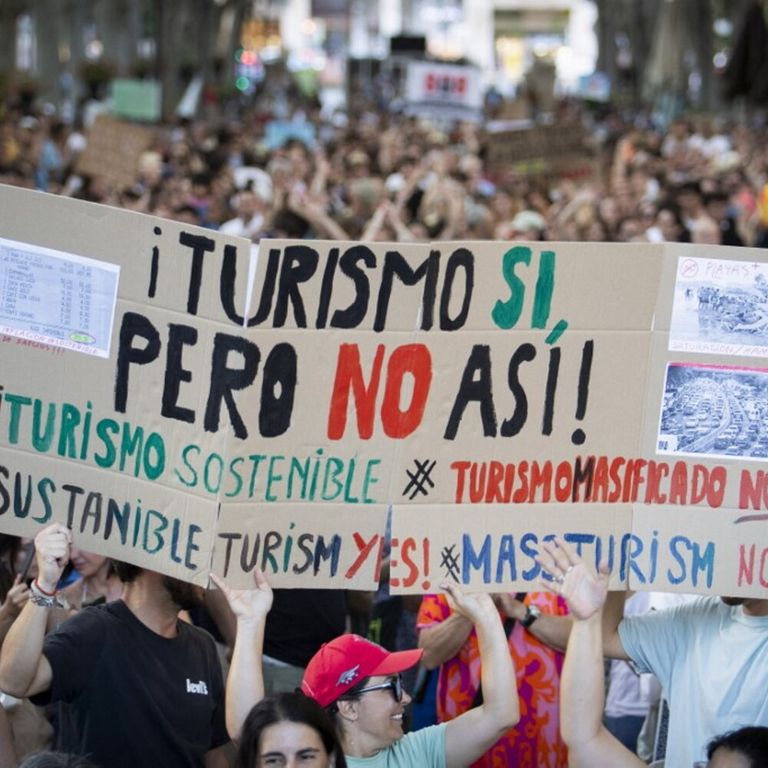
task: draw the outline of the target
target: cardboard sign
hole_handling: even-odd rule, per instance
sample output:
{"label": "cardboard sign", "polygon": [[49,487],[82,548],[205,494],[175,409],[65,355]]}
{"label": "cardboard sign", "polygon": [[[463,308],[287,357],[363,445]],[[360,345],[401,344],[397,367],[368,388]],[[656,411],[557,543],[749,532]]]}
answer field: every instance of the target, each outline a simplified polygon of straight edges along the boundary
{"label": "cardboard sign", "polygon": [[387,513],[386,507],[382,505],[357,508],[349,504],[278,504],[260,505],[249,503],[223,505],[217,532],[213,569],[231,582],[252,584],[252,570],[256,565],[285,587],[302,587],[319,584],[337,588],[376,589],[379,580]]}
{"label": "cardboard sign", "polygon": [[116,117],[151,122],[156,122],[161,118],[162,102],[162,87],[160,81],[148,79],[118,78],[113,81],[111,86],[112,112]]}
{"label": "cardboard sign", "polygon": [[534,504],[516,507],[512,505],[484,504],[477,505],[428,506],[416,516],[408,506],[395,506],[393,510],[393,533],[390,566],[390,587],[397,592],[434,592],[442,581],[455,581],[474,591],[536,591],[547,588],[547,580],[535,560],[542,542],[559,535],[572,543],[583,558],[596,564],[605,559],[611,567],[611,587],[618,590],[626,583],[632,564],[632,510],[630,504],[594,505],[588,515],[562,505]]}
{"label": "cardboard sign", "polygon": [[[51,519],[71,525],[77,545],[199,582],[211,567],[244,587],[254,564],[262,565],[274,585],[370,588],[376,583],[388,505],[392,505],[392,590],[420,593],[446,577],[489,591],[533,588],[539,577],[534,558],[541,541],[557,533],[574,542],[585,556],[614,563],[614,583],[650,589],[763,594],[768,580],[765,542],[768,427],[762,311],[766,304],[765,256],[761,251],[693,246],[539,243],[442,243],[422,244],[263,241],[253,253],[249,243],[174,222],[6,187],[0,190],[0,319],[9,332],[0,338],[0,529],[32,535]],[[107,345],[95,324],[78,327],[98,305],[100,315],[113,318]],[[117,299],[109,307],[109,290],[88,290],[100,276],[117,275]],[[101,355],[87,353],[99,338]]]}
{"label": "cardboard sign", "polygon": [[[211,560],[219,507],[217,498],[194,493],[176,479],[177,456],[191,443],[206,453],[225,452],[228,425],[214,423],[227,396],[217,385],[226,377],[224,352],[240,343],[240,325],[234,317],[246,305],[250,243],[135,213],[2,186],[0,190],[0,270],[3,274],[0,314],[7,334],[0,336],[0,529],[32,536],[53,520],[70,525],[76,545],[192,581],[205,583]],[[100,290],[106,276],[119,273],[116,294]],[[89,344],[106,350],[106,355],[90,353]],[[61,330],[75,328],[76,344]],[[201,285],[223,286],[220,291],[201,290]],[[106,317],[106,342],[99,337]]]}
{"label": "cardboard sign", "polygon": [[153,129],[147,126],[116,120],[101,114],[89,129],[87,146],[77,161],[77,173],[103,178],[117,189],[129,187],[136,183],[140,157],[151,145],[154,134]]}
{"label": "cardboard sign", "polygon": [[[419,463],[412,464],[414,500],[467,505],[464,516],[446,508],[415,520],[406,506],[395,506],[392,538],[409,544],[390,572],[400,591],[421,592],[423,581],[450,578],[487,590],[535,588],[540,575],[531,560],[541,539],[558,533],[576,545],[596,564],[602,555],[620,563],[612,578],[638,589],[764,596],[768,581],[768,550],[765,545],[768,426],[764,406],[768,385],[761,314],[766,305],[765,262],[757,252],[713,247],[577,246],[551,244],[512,246],[501,258],[501,271],[515,301],[504,306],[489,300],[479,302],[491,319],[506,326],[512,356],[501,356],[502,371],[496,368],[497,355],[504,347],[490,325],[472,367],[462,376],[471,394],[457,429],[446,428],[443,436],[456,442],[446,456],[445,442],[417,443]],[[486,273],[475,276],[475,285],[491,285],[500,261],[477,244],[469,244]],[[546,252],[553,260],[552,283],[541,277]],[[465,360],[465,349],[457,337],[451,347],[455,361]],[[537,302],[552,289],[546,313],[536,314]],[[597,300],[588,301],[595,280],[605,286]],[[434,381],[451,381],[448,367],[435,371]],[[458,398],[442,410],[451,426]],[[429,531],[428,552],[419,544]]]}
{"label": "cardboard sign", "polygon": [[522,126],[490,133],[488,137],[488,166],[495,169],[511,169],[524,175],[541,174],[555,174],[575,178],[590,178],[595,172],[595,163],[590,157],[583,127],[577,123],[553,123],[526,127]]}

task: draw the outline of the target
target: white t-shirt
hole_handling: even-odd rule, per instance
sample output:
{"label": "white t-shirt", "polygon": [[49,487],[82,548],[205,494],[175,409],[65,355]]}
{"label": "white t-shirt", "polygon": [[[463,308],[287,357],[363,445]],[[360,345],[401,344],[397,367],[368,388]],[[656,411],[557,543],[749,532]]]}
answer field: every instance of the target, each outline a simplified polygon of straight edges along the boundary
{"label": "white t-shirt", "polygon": [[[604,713],[611,717],[638,716],[646,717],[651,705],[657,702],[662,691],[656,677],[649,673],[638,674],[627,661],[613,659],[610,663],[609,684]],[[698,596],[681,593],[665,593],[649,591],[639,591],[631,595],[625,603],[624,616],[641,615],[649,611],[662,610],[695,600]]]}
{"label": "white t-shirt", "polygon": [[[612,660],[610,664],[609,685],[605,706],[605,715],[612,717],[639,716],[645,717],[648,712],[651,702],[647,694],[648,689],[641,686],[641,676],[634,671],[628,662],[621,660]],[[637,592],[628,598],[625,604],[624,616],[644,614],[650,607],[650,592]]]}
{"label": "white t-shirt", "polygon": [[745,616],[741,606],[728,607],[717,597],[703,597],[675,608],[626,618],[619,624],[619,633],[624,649],[642,671],[654,673],[660,681],[670,705],[670,717],[666,764],[670,766],[691,766],[695,760],[706,760],[705,747],[714,736],[748,725],[768,726],[768,617]]}
{"label": "white t-shirt", "polygon": [[446,724],[444,723],[409,733],[389,747],[380,751],[370,758],[359,758],[346,756],[347,768],[445,768],[445,732]]}
{"label": "white t-shirt", "polygon": [[239,217],[236,217],[221,224],[219,228],[219,232],[226,234],[252,239],[260,234],[264,223],[264,217],[261,213],[257,213],[250,219],[246,221]]}

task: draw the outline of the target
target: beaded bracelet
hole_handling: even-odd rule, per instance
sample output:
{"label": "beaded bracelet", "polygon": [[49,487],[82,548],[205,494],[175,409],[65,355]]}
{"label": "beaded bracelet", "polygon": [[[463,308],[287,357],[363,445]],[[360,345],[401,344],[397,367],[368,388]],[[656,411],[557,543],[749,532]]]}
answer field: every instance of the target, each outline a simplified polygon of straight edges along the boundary
{"label": "beaded bracelet", "polygon": [[59,599],[56,591],[52,592],[48,592],[42,589],[36,578],[30,586],[30,600],[33,604],[48,608],[56,607],[63,608],[66,606]]}

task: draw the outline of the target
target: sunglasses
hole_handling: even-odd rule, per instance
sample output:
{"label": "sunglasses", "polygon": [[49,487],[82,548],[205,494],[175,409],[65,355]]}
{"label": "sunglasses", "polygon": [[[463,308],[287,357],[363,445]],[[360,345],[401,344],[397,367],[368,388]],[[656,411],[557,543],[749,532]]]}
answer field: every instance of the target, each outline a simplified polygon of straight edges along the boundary
{"label": "sunglasses", "polygon": [[398,675],[391,678],[385,683],[380,684],[363,688],[357,692],[361,694],[373,691],[391,689],[394,700],[398,703],[402,701],[403,693],[402,681],[400,675]]}

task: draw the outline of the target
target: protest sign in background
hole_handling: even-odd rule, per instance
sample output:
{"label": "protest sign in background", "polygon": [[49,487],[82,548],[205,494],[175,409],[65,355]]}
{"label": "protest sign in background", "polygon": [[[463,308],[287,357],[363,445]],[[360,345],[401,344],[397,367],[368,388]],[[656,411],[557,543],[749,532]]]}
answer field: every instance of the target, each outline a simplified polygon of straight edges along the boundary
{"label": "protest sign in background", "polygon": [[116,119],[105,115],[99,115],[89,129],[87,145],[77,162],[77,170],[78,174],[102,178],[119,190],[132,186],[135,182],[141,156],[151,146],[154,134],[153,127]]}
{"label": "protest sign in background", "polygon": [[[530,589],[539,577],[533,558],[541,540],[558,532],[578,545],[586,557],[613,561],[614,586],[761,595],[768,583],[765,525],[768,418],[766,412],[766,265],[759,251],[705,247],[546,243],[436,243],[424,245],[263,241],[253,265],[250,244],[180,224],[3,187],[0,215],[3,344],[0,416],[0,529],[32,534],[50,519],[71,523],[80,545],[192,580],[202,580],[210,564],[235,584],[248,584],[251,565],[262,565],[276,585],[370,588],[376,580],[388,505],[393,505],[391,573],[394,591],[421,592],[447,577],[487,590]],[[109,306],[109,284],[119,268],[113,326],[100,355],[86,352],[104,332],[81,327],[80,305]],[[36,321],[41,303],[60,307],[58,323]],[[99,292],[86,292],[100,274]]]}
{"label": "protest sign in background", "polygon": [[480,119],[483,103],[481,73],[478,67],[421,61],[408,61],[404,94],[407,114],[422,115],[447,119]]}
{"label": "protest sign in background", "polygon": [[520,174],[555,174],[572,178],[589,179],[597,173],[597,163],[591,156],[584,127],[577,123],[556,122],[551,124],[534,124],[530,121],[518,121],[518,125],[506,125],[499,120],[496,130],[489,132],[487,141],[488,165],[497,171],[511,169]]}
{"label": "protest sign in background", "polygon": [[161,118],[162,87],[159,81],[151,79],[126,78],[117,78],[111,83],[112,114],[119,118],[151,122],[156,122]]}

